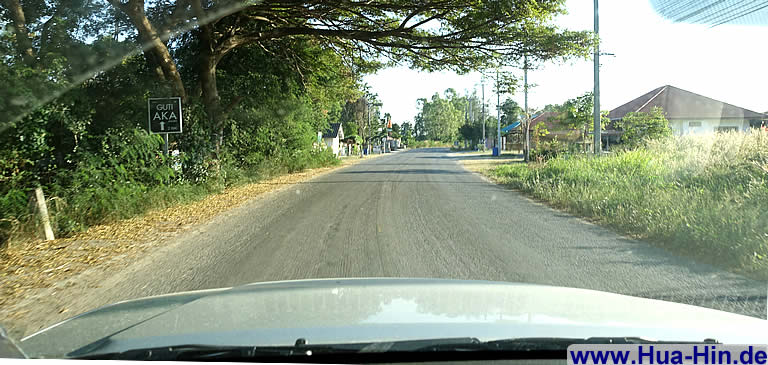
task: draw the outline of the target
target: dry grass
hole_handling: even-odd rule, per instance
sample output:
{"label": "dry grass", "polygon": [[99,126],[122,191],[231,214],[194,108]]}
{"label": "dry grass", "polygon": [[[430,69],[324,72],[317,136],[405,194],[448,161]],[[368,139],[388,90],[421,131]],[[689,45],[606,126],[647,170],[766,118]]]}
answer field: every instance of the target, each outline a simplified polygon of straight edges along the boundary
{"label": "dry grass", "polygon": [[755,131],[751,134],[728,133],[699,136],[673,137],[649,142],[643,147],[598,158],[587,156],[562,156],[540,164],[516,164],[497,167],[490,173],[500,182],[578,215],[612,227],[626,234],[644,239],[678,253],[761,279],[768,279],[768,161],[768,133]]}
{"label": "dry grass", "polygon": [[490,151],[481,151],[479,152],[459,152],[451,153],[450,156],[457,158],[462,165],[468,170],[486,175],[488,175],[491,170],[501,165],[522,162],[522,158],[520,155],[512,154],[503,154],[499,157],[492,156]]}

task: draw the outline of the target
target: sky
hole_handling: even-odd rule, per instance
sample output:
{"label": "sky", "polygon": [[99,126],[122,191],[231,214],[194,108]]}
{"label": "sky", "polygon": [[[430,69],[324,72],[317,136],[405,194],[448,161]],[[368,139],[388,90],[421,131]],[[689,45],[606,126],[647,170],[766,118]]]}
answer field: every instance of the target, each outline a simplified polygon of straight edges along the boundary
{"label": "sky", "polygon": [[[608,1],[602,0],[599,8],[600,22],[601,50],[616,56],[602,56],[600,73],[601,109],[610,110],[660,86],[670,85],[758,112],[768,111],[768,63],[768,26],[723,25],[712,28],[706,25],[680,24],[665,20],[653,10],[649,0],[632,0]],[[435,93],[452,87],[461,93],[481,92],[481,76],[477,73],[461,75],[451,72],[428,73],[411,70],[406,67],[395,67],[382,70],[364,79],[379,96],[383,104],[382,111],[391,113],[393,122],[400,124],[412,120],[418,112],[416,101],[420,97],[429,98]],[[551,63],[542,65],[536,70],[529,71],[529,83],[537,85],[529,90],[529,107],[540,108],[548,104],[559,104],[593,89],[593,62],[589,60],[577,60],[559,64]],[[554,22],[561,27],[574,30],[593,30],[593,0],[566,0],[568,14],[557,18]],[[485,97],[491,111],[495,111],[496,97],[488,80],[485,86]],[[521,89],[514,95],[510,96],[522,106],[524,97]]]}

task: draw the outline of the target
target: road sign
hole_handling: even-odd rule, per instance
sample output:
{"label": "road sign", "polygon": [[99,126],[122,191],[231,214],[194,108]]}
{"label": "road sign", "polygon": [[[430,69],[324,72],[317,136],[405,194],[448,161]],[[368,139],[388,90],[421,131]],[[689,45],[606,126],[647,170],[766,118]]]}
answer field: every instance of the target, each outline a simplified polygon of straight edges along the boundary
{"label": "road sign", "polygon": [[167,98],[148,98],[148,114],[149,132],[158,134],[182,133],[182,122],[181,97],[171,97]]}

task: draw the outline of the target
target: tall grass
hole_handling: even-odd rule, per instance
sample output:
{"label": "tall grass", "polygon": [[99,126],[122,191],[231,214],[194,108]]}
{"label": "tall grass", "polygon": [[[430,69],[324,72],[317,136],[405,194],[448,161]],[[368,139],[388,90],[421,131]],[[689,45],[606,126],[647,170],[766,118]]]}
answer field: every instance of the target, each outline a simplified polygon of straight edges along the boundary
{"label": "tall grass", "polygon": [[768,132],[754,131],[750,134],[728,133],[699,136],[672,137],[648,142],[642,147],[598,158],[586,156],[561,156],[542,164],[501,166],[491,171],[500,181],[575,214],[590,218],[628,234],[645,239],[679,253],[731,268],[737,268],[768,278]]}

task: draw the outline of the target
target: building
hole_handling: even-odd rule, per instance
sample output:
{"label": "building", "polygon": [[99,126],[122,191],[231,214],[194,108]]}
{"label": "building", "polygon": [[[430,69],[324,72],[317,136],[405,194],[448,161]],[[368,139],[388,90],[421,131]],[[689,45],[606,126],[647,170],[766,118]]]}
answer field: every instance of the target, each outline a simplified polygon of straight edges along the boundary
{"label": "building", "polygon": [[341,123],[330,123],[329,128],[322,133],[322,139],[326,146],[332,149],[333,155],[339,156],[341,149],[341,142],[344,138],[343,128]]}
{"label": "building", "polygon": [[672,86],[666,85],[653,90],[610,111],[608,118],[612,121],[619,121],[627,114],[631,112],[649,112],[655,107],[662,108],[674,134],[679,135],[711,133],[721,131],[741,131],[746,132],[753,128],[759,128],[767,118],[765,114],[752,111],[713,99]]}
{"label": "building", "polygon": [[556,112],[545,112],[531,118],[529,126],[529,132],[532,137],[537,127],[540,129],[545,129],[549,132],[547,135],[541,138],[545,140],[551,140],[555,138],[562,141],[576,141],[580,140],[584,130],[569,129],[560,122],[561,114]]}

